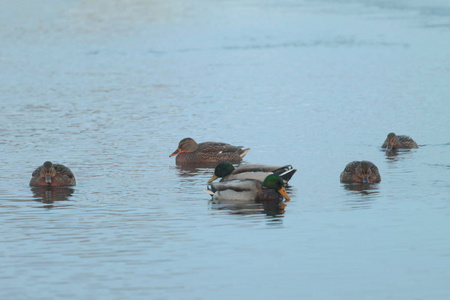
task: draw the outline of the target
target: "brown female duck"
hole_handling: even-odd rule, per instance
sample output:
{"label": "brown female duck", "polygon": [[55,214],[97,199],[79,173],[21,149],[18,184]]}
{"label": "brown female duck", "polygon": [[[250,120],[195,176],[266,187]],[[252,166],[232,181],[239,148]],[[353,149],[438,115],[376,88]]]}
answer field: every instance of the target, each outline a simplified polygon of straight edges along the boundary
{"label": "brown female duck", "polygon": [[391,151],[403,148],[407,149],[418,148],[417,144],[413,139],[408,136],[404,135],[396,135],[396,134],[392,132],[387,135],[387,136],[386,140],[384,142],[381,147],[386,149],[384,150],[389,151]]}
{"label": "brown female duck", "polygon": [[43,165],[39,167],[32,173],[32,177],[29,185],[35,187],[45,187],[68,186],[75,186],[76,182],[75,178],[73,174],[69,168],[61,164],[54,164],[50,161],[46,161]]}
{"label": "brown female duck", "polygon": [[185,138],[180,141],[177,149],[169,157],[176,156],[176,164],[190,164],[213,163],[217,163],[223,161],[229,161],[233,163],[236,163],[240,162],[250,149],[242,149],[242,146],[234,146],[226,143],[216,142],[209,142],[197,143],[191,138]]}
{"label": "brown female duck", "polygon": [[340,175],[340,181],[343,183],[377,183],[381,181],[381,177],[378,169],[374,163],[367,161],[354,161],[349,163],[348,163],[343,171]]}

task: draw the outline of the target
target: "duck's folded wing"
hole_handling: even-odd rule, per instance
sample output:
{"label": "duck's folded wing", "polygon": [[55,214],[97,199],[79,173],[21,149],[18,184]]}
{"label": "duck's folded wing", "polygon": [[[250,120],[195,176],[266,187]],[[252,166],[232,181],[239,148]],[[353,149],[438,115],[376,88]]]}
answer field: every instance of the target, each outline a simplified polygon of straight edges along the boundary
{"label": "duck's folded wing", "polygon": [[245,164],[247,165],[242,165],[237,168],[233,171],[233,174],[236,174],[246,172],[272,172],[278,175],[294,168],[290,165],[278,166],[273,165],[255,164]]}
{"label": "duck's folded wing", "polygon": [[410,137],[405,135],[401,135],[399,136],[398,137],[400,142],[402,146],[402,147],[409,148],[418,148],[418,146],[416,142]]}
{"label": "duck's folded wing", "polygon": [[[297,170],[290,165],[280,166],[267,165],[259,164],[246,164],[248,165],[243,165],[234,170],[232,174],[230,175],[228,180],[235,179],[254,179],[262,181],[266,178],[265,177],[273,173],[281,177],[286,183],[290,180]],[[257,174],[250,175],[250,172],[253,172]],[[235,176],[240,174],[244,174],[246,175]]]}
{"label": "duck's folded wing", "polygon": [[57,173],[58,173],[62,175],[68,176],[69,178],[73,178],[74,176],[74,175],[71,170],[67,167],[61,164],[55,164],[53,165]]}
{"label": "duck's folded wing", "polygon": [[250,180],[234,180],[232,181],[213,183],[211,188],[216,190],[213,197],[213,201],[254,201],[258,196],[261,185],[258,181]]}
{"label": "duck's folded wing", "polygon": [[199,144],[199,148],[203,151],[212,152],[223,152],[221,153],[228,152],[237,152],[242,151],[243,146],[236,146],[225,143],[217,142],[206,142]]}
{"label": "duck's folded wing", "polygon": [[250,172],[271,172],[279,168],[279,166],[266,165],[260,164],[245,164],[247,165],[242,165],[235,169],[232,174],[236,174]]}
{"label": "duck's folded wing", "polygon": [[231,190],[239,192],[242,191],[255,191],[255,193],[258,189],[258,185],[257,181],[253,180],[230,180],[232,181],[220,182],[212,183],[211,185],[214,189],[218,191]]}
{"label": "duck's folded wing", "polygon": [[262,182],[268,176],[274,173],[270,172],[240,172],[242,173],[234,174],[230,174],[226,179],[227,181],[236,180],[257,180]]}
{"label": "duck's folded wing", "polygon": [[32,176],[33,177],[39,177],[40,175],[40,171],[41,173],[42,166],[41,166],[37,168],[33,171]]}

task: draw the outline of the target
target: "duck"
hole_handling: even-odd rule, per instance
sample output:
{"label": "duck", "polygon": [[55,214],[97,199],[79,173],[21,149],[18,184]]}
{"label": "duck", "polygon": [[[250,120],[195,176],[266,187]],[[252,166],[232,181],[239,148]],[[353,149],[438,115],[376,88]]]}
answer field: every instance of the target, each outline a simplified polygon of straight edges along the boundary
{"label": "duck", "polygon": [[188,137],[181,140],[179,143],[178,148],[168,157],[176,156],[176,165],[185,164],[218,163],[224,161],[229,161],[233,163],[239,163],[242,159],[250,150],[250,148],[243,149],[243,146],[236,146],[221,142],[206,142],[198,143],[192,138]]}
{"label": "duck", "polygon": [[343,183],[377,183],[381,181],[381,177],[378,169],[376,165],[369,161],[353,161],[348,163],[345,168],[340,175],[340,181]]}
{"label": "duck", "polygon": [[50,161],[45,161],[42,166],[40,166],[33,171],[29,185],[33,187],[48,187],[71,186],[76,186],[76,181],[75,176],[69,168],[61,164],[54,164]]}
{"label": "duck", "polygon": [[232,180],[224,182],[211,183],[212,189],[205,191],[212,196],[212,203],[231,202],[243,202],[254,201],[258,203],[266,201],[280,201],[284,198],[287,202],[291,200],[284,187],[284,182],[282,178],[275,174],[270,174],[262,181],[249,179],[243,180]]}
{"label": "duck", "polygon": [[280,176],[283,180],[285,186],[297,170],[290,165],[280,166],[267,165],[261,164],[248,164],[240,166],[236,169],[230,162],[226,161],[218,163],[214,169],[214,173],[208,181],[210,183],[219,178],[221,178],[220,182],[243,179],[252,179],[262,181],[270,174],[276,174]]}
{"label": "duck", "polygon": [[402,148],[409,149],[418,148],[418,144],[411,138],[409,136],[403,135],[396,135],[396,134],[392,132],[387,135],[387,136],[386,140],[384,142],[381,147],[386,149],[384,150],[387,151],[393,151]]}

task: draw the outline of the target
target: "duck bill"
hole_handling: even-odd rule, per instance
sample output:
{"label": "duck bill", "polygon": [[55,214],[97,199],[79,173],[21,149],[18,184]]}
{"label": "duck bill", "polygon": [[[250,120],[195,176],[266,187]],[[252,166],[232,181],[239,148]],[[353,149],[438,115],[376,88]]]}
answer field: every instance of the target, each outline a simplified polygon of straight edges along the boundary
{"label": "duck bill", "polygon": [[208,181],[208,183],[210,183],[217,179],[219,177],[214,174]]}
{"label": "duck bill", "polygon": [[181,154],[181,152],[180,148],[176,148],[178,149],[174,151],[169,157],[175,156],[179,154],[180,152]]}
{"label": "duck bill", "polygon": [[368,176],[364,176],[363,179],[363,183],[370,183]]}
{"label": "duck bill", "polygon": [[290,201],[290,198],[287,193],[284,187],[281,188],[277,191],[287,200],[285,201]]}
{"label": "duck bill", "polygon": [[47,184],[51,184],[52,179],[51,175],[45,175],[45,183]]}

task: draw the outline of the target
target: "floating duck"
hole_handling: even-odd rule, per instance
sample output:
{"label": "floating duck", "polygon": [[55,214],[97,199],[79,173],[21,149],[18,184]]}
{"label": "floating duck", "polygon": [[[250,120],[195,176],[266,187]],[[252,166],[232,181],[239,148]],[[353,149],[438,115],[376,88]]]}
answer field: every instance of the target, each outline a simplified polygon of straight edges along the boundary
{"label": "floating duck", "polygon": [[209,142],[197,143],[191,138],[185,138],[180,141],[177,149],[169,157],[176,156],[176,164],[191,164],[214,163],[218,163],[224,161],[229,161],[233,163],[237,163],[241,161],[243,157],[247,154],[250,149],[249,148],[245,149],[241,146],[236,146],[220,142]]}
{"label": "floating duck", "polygon": [[281,166],[277,166],[258,164],[248,164],[240,166],[236,169],[230,162],[226,161],[220,163],[215,167],[214,174],[208,182],[209,183],[221,177],[221,182],[225,181],[238,180],[251,179],[258,180],[262,182],[267,176],[272,174],[276,174],[281,177],[286,184],[291,178],[297,170],[290,165]]}
{"label": "floating duck", "polygon": [[206,191],[212,196],[212,202],[233,201],[237,202],[242,201],[248,201],[252,200],[258,202],[279,200],[281,201],[284,197],[288,202],[290,198],[286,192],[283,179],[279,176],[275,174],[270,174],[262,182],[258,180],[234,180],[223,182],[212,183],[211,185],[214,192],[210,190]]}
{"label": "floating duck", "polygon": [[374,163],[367,161],[354,161],[347,164],[345,168],[340,175],[340,181],[343,183],[377,183],[381,181],[381,177],[378,169]]}
{"label": "floating duck", "polygon": [[384,142],[381,147],[386,149],[384,150],[387,151],[391,151],[403,148],[407,149],[418,148],[418,144],[411,138],[409,136],[403,135],[396,135],[396,134],[392,132],[387,135],[387,136],[386,140]]}
{"label": "floating duck", "polygon": [[75,186],[76,182],[75,178],[71,170],[67,167],[61,164],[54,164],[50,161],[46,161],[32,173],[32,177],[29,185],[34,187],[63,186]]}

